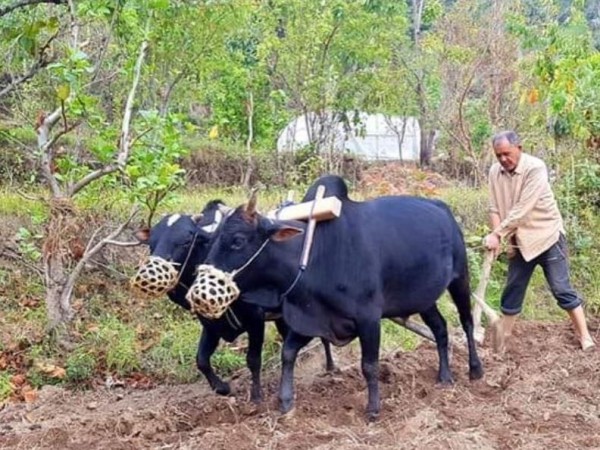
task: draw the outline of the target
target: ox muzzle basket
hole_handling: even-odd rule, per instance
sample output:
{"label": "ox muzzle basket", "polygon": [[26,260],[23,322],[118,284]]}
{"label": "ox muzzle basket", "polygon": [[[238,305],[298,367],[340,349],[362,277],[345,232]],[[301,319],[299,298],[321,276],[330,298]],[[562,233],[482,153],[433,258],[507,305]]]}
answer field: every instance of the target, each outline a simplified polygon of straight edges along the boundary
{"label": "ox muzzle basket", "polygon": [[138,271],[131,280],[131,287],[138,293],[146,297],[155,298],[160,297],[177,286],[179,273],[175,268],[173,264],[160,257],[150,256],[147,262],[139,267]]}
{"label": "ox muzzle basket", "polygon": [[197,275],[194,282],[190,287],[186,296],[187,301],[190,305],[192,312],[211,319],[218,319],[224,314],[232,303],[239,297],[240,293],[239,289],[233,279],[233,274],[224,272],[210,265],[200,265],[197,269]]}

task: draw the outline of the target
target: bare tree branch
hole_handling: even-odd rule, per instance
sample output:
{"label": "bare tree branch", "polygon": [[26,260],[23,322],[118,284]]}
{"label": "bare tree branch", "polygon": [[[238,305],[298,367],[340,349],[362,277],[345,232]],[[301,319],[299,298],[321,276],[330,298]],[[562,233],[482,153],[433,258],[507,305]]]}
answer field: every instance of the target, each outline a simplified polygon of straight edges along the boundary
{"label": "bare tree branch", "polygon": [[40,153],[42,173],[49,183],[52,193],[54,197],[62,197],[62,191],[57,180],[53,174],[52,166],[53,154],[53,146],[57,139],[62,136],[64,132],[57,135],[50,139],[50,132],[52,128],[57,123],[61,116],[61,107],[48,116],[42,116],[39,121],[37,129],[38,137],[38,148]]}
{"label": "bare tree branch", "polygon": [[0,248],[0,256],[12,259],[27,267],[35,272],[43,279],[43,274],[44,276],[43,270],[39,267],[31,263],[22,255],[14,249],[10,248]]}
{"label": "bare tree branch", "polygon": [[123,247],[127,247],[140,246],[142,242],[136,241],[129,241],[125,242],[123,241],[107,240],[104,242],[108,245],[111,245]]}
{"label": "bare tree branch", "polygon": [[[148,39],[145,37],[140,47],[138,58],[134,70],[134,77],[130,91],[126,103],[122,126],[122,130],[119,142],[119,153],[117,157],[117,163],[119,167],[124,167],[129,156],[130,146],[129,138],[133,106],[134,101],[141,74],[141,70],[148,46]],[[149,20],[146,25],[146,37],[149,29]]]}
{"label": "bare tree branch", "polygon": [[20,0],[11,5],[5,6],[7,7],[0,8],[0,17],[1,17],[17,9],[33,5],[46,3],[49,4],[55,4],[59,5],[61,4],[65,4],[68,2],[65,0]]}
{"label": "bare tree branch", "polygon": [[117,158],[117,163],[105,166],[86,175],[76,183],[70,187],[68,192],[69,196],[73,196],[90,183],[106,175],[114,172],[123,167],[126,163],[129,155],[129,151],[137,139],[147,132],[145,132],[132,141],[129,138],[132,112],[135,95],[141,74],[141,69],[148,45],[148,41],[144,40],[141,45],[139,54],[134,71],[134,77],[127,101],[123,121],[121,137],[119,143],[119,152]]}
{"label": "bare tree branch", "polygon": [[88,174],[81,179],[76,183],[71,186],[68,191],[68,196],[72,197],[80,191],[86,186],[92,182],[106,175],[117,171],[119,167],[115,164],[111,164],[103,167]]}
{"label": "bare tree branch", "polygon": [[246,105],[248,129],[248,137],[246,142],[247,162],[247,167],[245,175],[244,174],[243,184],[246,188],[250,186],[250,182],[253,171],[252,145],[254,128],[253,124],[254,112],[254,106],[253,93],[250,91],[248,100]]}
{"label": "bare tree branch", "polygon": [[133,148],[140,139],[145,135],[154,130],[154,127],[150,127],[139,134],[132,140],[130,144],[130,148]]}
{"label": "bare tree branch", "polygon": [[99,231],[98,229],[90,239],[88,243],[84,254],[75,267],[69,275],[68,280],[65,285],[64,293],[64,298],[70,298],[76,281],[84,267],[86,263],[109,243],[114,241],[117,236],[122,233],[125,228],[130,224],[139,211],[139,206],[134,206],[127,220],[111,233],[92,247],[92,243]]}
{"label": "bare tree branch", "polygon": [[14,79],[6,86],[0,91],[0,98],[10,93],[20,85],[26,82],[30,79],[43,68],[46,64],[39,60],[32,65],[28,71]]}
{"label": "bare tree branch", "polygon": [[76,18],[76,8],[74,4],[73,0],[67,0],[69,8],[69,13],[71,26],[71,30],[72,40],[71,45],[74,50],[79,48],[79,26],[78,22]]}
{"label": "bare tree branch", "polygon": [[23,74],[18,76],[10,81],[11,82],[0,91],[0,98],[8,94],[17,88],[17,87],[31,79],[37,73],[51,62],[46,53],[54,39],[58,36],[59,32],[58,31],[49,38],[43,46],[39,49],[37,59],[33,65]]}
{"label": "bare tree branch", "polygon": [[182,80],[185,75],[186,75],[188,70],[186,68],[180,72],[168,86],[164,95],[163,96],[162,103],[160,107],[160,117],[166,117],[168,111],[168,107],[172,93],[177,83]]}
{"label": "bare tree branch", "polygon": [[[51,139],[49,134],[62,115],[64,118],[64,102],[61,102],[61,106],[48,116],[41,116],[37,124],[38,144],[38,148],[41,153],[42,171],[50,186],[54,197],[62,197],[63,193],[56,177],[54,176],[52,168],[53,156],[53,149],[54,145],[60,137],[74,129],[80,123],[77,122],[68,127],[65,121],[65,127]],[[79,48],[78,38],[79,34],[79,26],[76,19],[76,9],[73,0],[66,0],[69,6],[69,12],[71,20],[71,30],[72,38],[71,47],[74,51]]]}
{"label": "bare tree branch", "polygon": [[335,25],[331,30],[329,34],[326,38],[324,42],[321,58],[321,69],[323,70],[325,65],[327,54],[335,36],[335,35],[340,28],[341,26],[341,22],[339,22],[335,24]]}

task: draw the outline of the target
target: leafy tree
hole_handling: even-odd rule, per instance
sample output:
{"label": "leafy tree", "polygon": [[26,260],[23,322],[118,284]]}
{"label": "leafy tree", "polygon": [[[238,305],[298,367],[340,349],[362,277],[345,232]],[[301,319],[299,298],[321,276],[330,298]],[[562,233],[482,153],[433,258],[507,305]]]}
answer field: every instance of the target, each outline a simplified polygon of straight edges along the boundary
{"label": "leafy tree", "polygon": [[529,93],[528,101],[533,102],[538,101],[545,105],[545,113],[550,122],[556,138],[569,137],[584,140],[600,135],[600,93],[597,88],[600,82],[600,53],[595,49],[592,34],[584,14],[582,2],[575,2],[569,11],[569,20],[562,23],[555,21],[544,27],[524,27],[520,30],[530,51],[535,50],[532,69],[536,80],[536,85]]}
{"label": "leafy tree", "polygon": [[[34,100],[22,105],[18,113],[31,117],[35,110],[41,110],[36,119],[37,148],[35,152],[49,195],[49,217],[46,225],[42,255],[49,327],[53,329],[72,318],[70,302],[74,286],[87,261],[118,236],[134,215],[112,232],[103,234],[98,229],[87,243],[82,240],[83,219],[78,213],[73,199],[79,195],[100,195],[102,188],[125,187],[131,201],[145,201],[152,209],[181,179],[182,171],[175,161],[185,153],[180,141],[183,124],[180,116],[169,114],[163,98],[161,103],[140,92],[149,51],[162,36],[157,30],[161,15],[169,3],[156,0],[140,2],[80,1],[67,0],[67,13],[45,21],[38,34],[51,22],[54,35],[52,62],[45,66],[45,72],[31,81],[28,95]],[[11,19],[12,39],[15,44],[24,38],[17,30],[27,30],[39,23],[39,16],[21,14]],[[121,89],[116,89],[110,80],[118,75]]]}
{"label": "leafy tree", "polygon": [[[264,37],[258,48],[258,54],[275,92],[283,94],[287,104],[287,109],[297,115],[304,114],[307,119],[312,146],[316,152],[331,149],[330,141],[333,129],[338,121],[348,120],[345,113],[355,110],[374,109],[372,100],[377,97],[376,89],[381,86],[382,69],[392,58],[393,50],[398,41],[404,39],[407,24],[403,3],[388,0],[315,2],[293,0],[284,2],[268,2],[263,5]],[[335,155],[328,153],[329,170],[333,170],[335,165]],[[390,87],[385,92],[391,92],[394,88]]]}

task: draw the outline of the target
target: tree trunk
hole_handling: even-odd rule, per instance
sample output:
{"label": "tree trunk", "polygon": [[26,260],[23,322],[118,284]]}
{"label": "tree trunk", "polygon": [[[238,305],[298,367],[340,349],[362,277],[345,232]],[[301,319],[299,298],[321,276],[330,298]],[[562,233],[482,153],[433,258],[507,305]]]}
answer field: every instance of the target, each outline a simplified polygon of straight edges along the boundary
{"label": "tree trunk", "polygon": [[72,289],[68,282],[71,269],[70,264],[73,260],[73,244],[80,241],[81,231],[77,218],[76,212],[71,200],[63,198],[52,200],[50,207],[50,218],[45,233],[45,238],[42,251],[43,256],[44,276],[46,288],[46,304],[49,330],[59,325],[68,322],[72,317],[72,313],[70,301]]}
{"label": "tree trunk", "polygon": [[421,130],[421,140],[420,163],[421,167],[428,167],[431,165],[431,161],[435,149],[435,145],[437,138],[437,132],[434,130],[429,130],[424,127]]}
{"label": "tree trunk", "polygon": [[60,257],[54,256],[50,256],[44,262],[46,277],[46,307],[48,322],[48,329],[52,330],[56,329],[59,325],[63,324],[71,320],[72,316],[72,311],[70,303],[70,293],[65,292],[64,288],[66,283],[65,270],[64,265]]}
{"label": "tree trunk", "polygon": [[254,132],[253,117],[254,119],[254,103],[253,96],[252,92],[250,92],[246,107],[248,127],[248,137],[246,143],[246,151],[247,165],[245,173],[242,181],[244,188],[249,188],[251,183],[252,176],[254,171],[254,161],[252,149],[252,144]]}
{"label": "tree trunk", "polygon": [[[420,147],[420,166],[425,167],[430,166],[433,150],[435,131],[428,129],[431,125],[428,115],[427,98],[424,82],[425,75],[423,70],[419,70],[416,76],[416,91],[419,105],[420,115],[421,144]],[[413,41],[417,54],[421,54],[420,39],[422,20],[422,16],[424,8],[424,0],[412,0],[411,4],[412,8],[413,36]]]}

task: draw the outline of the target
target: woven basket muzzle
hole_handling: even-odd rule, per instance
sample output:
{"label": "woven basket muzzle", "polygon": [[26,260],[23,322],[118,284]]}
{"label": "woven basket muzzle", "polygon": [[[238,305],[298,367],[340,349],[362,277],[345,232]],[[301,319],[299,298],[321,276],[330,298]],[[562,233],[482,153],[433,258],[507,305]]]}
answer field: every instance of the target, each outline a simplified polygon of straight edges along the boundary
{"label": "woven basket muzzle", "polygon": [[140,294],[144,296],[155,298],[163,295],[172,289],[177,285],[178,277],[178,272],[171,263],[162,258],[154,256],[150,256],[149,260],[139,268],[137,272],[130,282],[132,288]]}
{"label": "woven basket muzzle", "polygon": [[232,303],[239,297],[240,291],[233,279],[233,275],[222,271],[210,265],[200,265],[197,269],[197,275],[194,282],[188,291],[186,298],[190,305],[192,312],[210,319],[217,319],[221,317]]}

